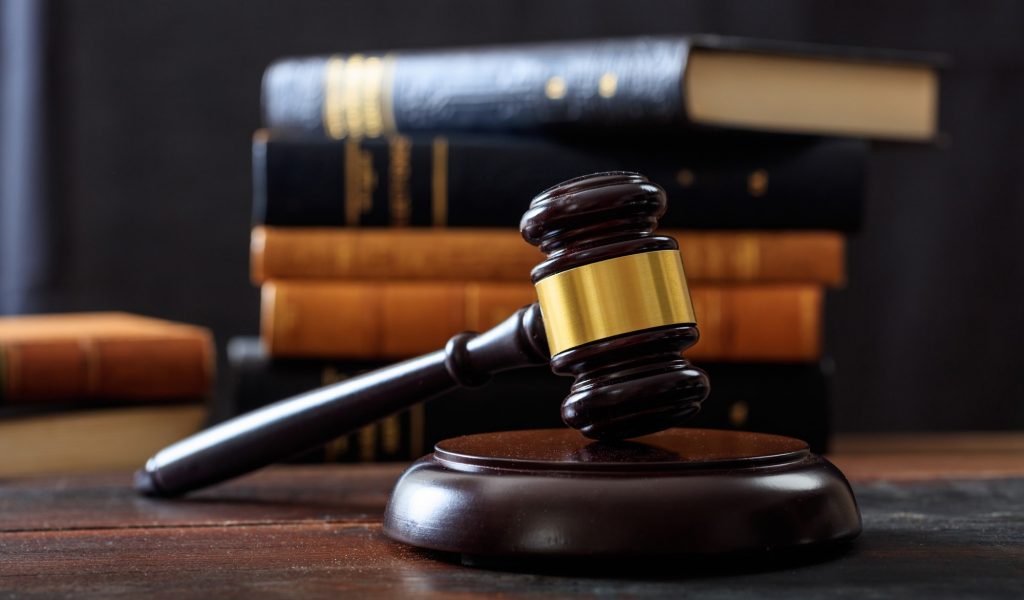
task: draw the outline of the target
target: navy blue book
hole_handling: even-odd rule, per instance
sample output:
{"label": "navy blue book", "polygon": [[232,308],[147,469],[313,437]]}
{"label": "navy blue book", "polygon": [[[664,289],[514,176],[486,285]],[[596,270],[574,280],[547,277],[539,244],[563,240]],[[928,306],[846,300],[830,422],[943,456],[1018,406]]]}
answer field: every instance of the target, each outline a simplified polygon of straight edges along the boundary
{"label": "navy blue book", "polygon": [[532,198],[546,188],[582,174],[623,169],[643,173],[667,191],[670,205],[660,227],[682,229],[811,229],[853,232],[860,227],[868,142],[859,139],[717,133],[682,137],[624,135],[520,136],[501,134],[420,135],[338,140],[282,137],[259,131],[253,140],[254,224],[281,226],[374,226],[516,227]]}
{"label": "navy blue book", "polygon": [[917,141],[931,141],[937,132],[939,56],[888,50],[818,45],[706,35],[609,39],[340,55],[287,59],[276,62],[264,74],[262,100],[266,127],[313,137],[356,138],[422,131],[540,131],[618,127],[675,130],[705,128]]}

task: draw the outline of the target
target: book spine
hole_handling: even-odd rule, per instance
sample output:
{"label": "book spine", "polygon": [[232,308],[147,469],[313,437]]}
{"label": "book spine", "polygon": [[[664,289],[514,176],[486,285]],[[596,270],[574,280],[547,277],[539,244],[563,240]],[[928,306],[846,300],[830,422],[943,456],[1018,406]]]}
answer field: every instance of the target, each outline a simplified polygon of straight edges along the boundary
{"label": "book spine", "polygon": [[683,76],[689,42],[682,38],[636,38],[630,39],[471,48],[398,53],[337,55],[283,60],[270,65],[264,76],[262,92],[264,120],[269,128],[338,139],[378,136],[399,131],[476,129],[527,130],[568,123],[631,123],[664,124],[683,120]]}
{"label": "book spine", "polygon": [[73,399],[151,399],[201,397],[210,393],[214,372],[214,353],[212,339],[207,335],[192,338],[144,339],[76,339],[45,341],[11,341],[0,346],[0,405],[34,404]]}
{"label": "book spine", "polygon": [[[525,243],[517,230],[455,229],[435,230],[404,228],[299,228],[255,227],[251,239],[251,279],[258,284],[273,279],[364,279],[369,280],[528,281],[531,269],[544,258],[537,248]],[[836,286],[844,282],[844,237],[836,232],[723,232],[658,230],[679,240],[688,280],[692,282],[797,282]]]}
{"label": "book spine", "polygon": [[867,145],[863,140],[801,138],[786,136],[729,135],[697,136],[676,141],[659,138],[534,138],[503,135],[420,136],[338,141],[307,141],[276,138],[260,131],[253,139],[254,192],[253,223],[283,226],[391,226],[516,227],[532,196],[560,182],[587,173],[616,170],[640,171],[667,191],[669,208],[661,220],[661,227],[684,229],[809,229],[855,231],[860,227]]}
{"label": "book spine", "polygon": [[[270,354],[276,357],[302,357],[376,359],[405,358],[442,348],[450,336],[461,331],[483,331],[497,324],[515,310],[536,300],[534,288],[528,284],[481,282],[323,282],[297,281],[273,281],[262,286],[261,336]],[[697,360],[746,361],[807,361],[820,359],[820,346],[823,287],[811,284],[722,286],[709,285],[691,286],[691,295],[702,333],[701,340],[685,354]]]}

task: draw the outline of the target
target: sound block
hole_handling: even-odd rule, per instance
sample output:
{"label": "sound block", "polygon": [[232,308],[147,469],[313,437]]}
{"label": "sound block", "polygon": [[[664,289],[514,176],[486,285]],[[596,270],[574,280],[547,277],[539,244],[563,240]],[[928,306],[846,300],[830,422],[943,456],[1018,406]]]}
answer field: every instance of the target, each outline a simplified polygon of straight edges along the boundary
{"label": "sound block", "polygon": [[595,442],[570,429],[516,431],[464,436],[439,442],[434,452],[411,465],[397,483],[386,510],[383,529],[389,538],[422,548],[462,554],[464,558],[614,557],[632,555],[711,555],[782,550],[843,542],[859,535],[862,523],[853,493],[841,472],[826,460],[809,452],[806,442],[775,435],[720,430],[674,429],[622,442]]}

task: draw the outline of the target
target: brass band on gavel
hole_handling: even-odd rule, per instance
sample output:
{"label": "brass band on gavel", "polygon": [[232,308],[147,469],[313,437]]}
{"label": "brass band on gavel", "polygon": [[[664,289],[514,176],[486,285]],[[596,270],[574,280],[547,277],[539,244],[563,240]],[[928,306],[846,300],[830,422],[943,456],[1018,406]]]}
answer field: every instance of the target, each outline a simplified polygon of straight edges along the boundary
{"label": "brass band on gavel", "polygon": [[695,324],[696,320],[679,251],[665,250],[623,256],[585,265],[546,277],[535,284],[552,355],[594,341],[630,332],[673,324]]}

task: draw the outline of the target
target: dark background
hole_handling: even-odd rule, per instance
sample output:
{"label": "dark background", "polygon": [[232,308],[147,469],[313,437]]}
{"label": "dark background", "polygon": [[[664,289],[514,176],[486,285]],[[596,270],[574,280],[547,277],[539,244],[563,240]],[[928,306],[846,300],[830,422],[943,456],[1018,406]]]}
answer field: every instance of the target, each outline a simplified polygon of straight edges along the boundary
{"label": "dark background", "polygon": [[952,60],[942,79],[940,142],[933,146],[877,144],[870,162],[865,229],[849,243],[849,286],[829,295],[825,346],[836,361],[834,416],[838,430],[983,429],[1024,427],[1024,318],[1024,120],[1024,3],[987,1],[839,2],[798,1],[604,2],[538,0],[508,3],[381,1],[206,2],[195,0],[48,1],[3,0],[4,70],[0,221],[0,312],[120,309],[212,326],[221,345],[231,336],[258,330],[258,293],[247,280],[250,196],[250,134],[260,125],[258,93],[262,69],[282,55],[640,34],[706,32],[812,42],[943,52]]}

